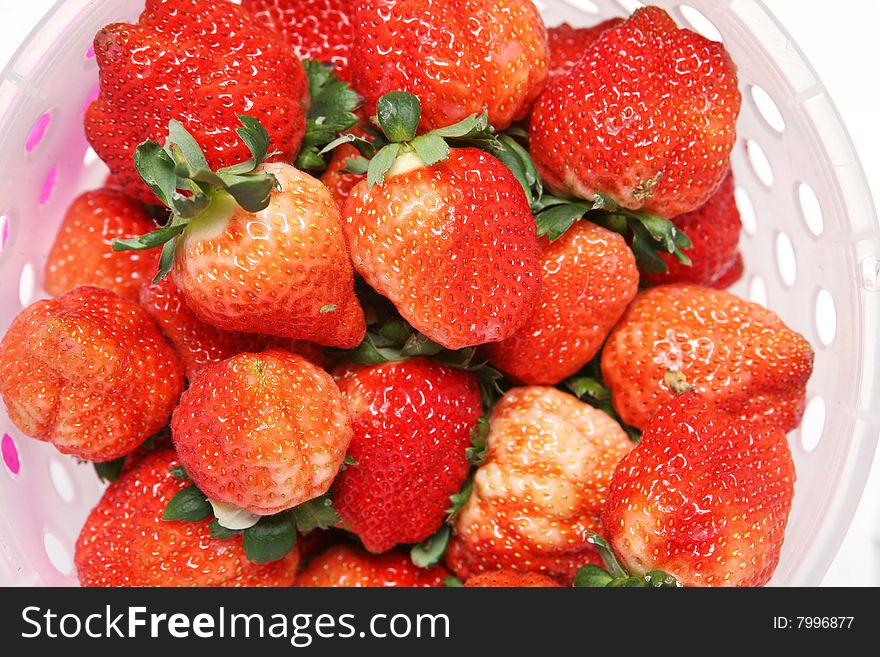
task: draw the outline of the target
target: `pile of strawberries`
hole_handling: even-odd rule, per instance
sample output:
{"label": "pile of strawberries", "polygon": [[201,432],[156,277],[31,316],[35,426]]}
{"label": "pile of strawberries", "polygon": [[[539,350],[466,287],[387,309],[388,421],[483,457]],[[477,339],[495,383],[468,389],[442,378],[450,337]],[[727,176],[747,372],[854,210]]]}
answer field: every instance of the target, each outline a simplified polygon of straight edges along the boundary
{"label": "pile of strawberries", "polygon": [[0,346],[0,390],[10,418],[23,433],[95,466],[110,483],[76,541],[75,564],[82,585],[451,586],[749,586],[766,584],[777,567],[796,476],[785,434],[800,423],[813,357],[811,346],[770,311],[723,291],[743,273],[730,163],[741,99],[735,67],[723,45],[678,27],[664,11],[652,6],[590,28],[546,27],[530,0],[149,0],[137,24],[108,24],[94,39],[101,90],[85,115],[85,135],[111,172],[104,188],[82,194],[70,207],[45,266],[45,289],[55,298],[30,305],[13,321]]}

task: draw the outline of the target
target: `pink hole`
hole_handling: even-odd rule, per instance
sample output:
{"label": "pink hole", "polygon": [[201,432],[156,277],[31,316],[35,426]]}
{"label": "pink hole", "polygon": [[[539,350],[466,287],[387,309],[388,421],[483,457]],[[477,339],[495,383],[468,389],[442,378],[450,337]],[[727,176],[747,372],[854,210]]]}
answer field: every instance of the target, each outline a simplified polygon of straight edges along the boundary
{"label": "pink hole", "polygon": [[99,94],[100,90],[100,85],[94,85],[96,86],[92,89],[82,107],[82,112],[85,113],[92,102],[96,99]]}
{"label": "pink hole", "polygon": [[0,448],[4,462],[11,473],[17,475],[20,470],[20,463],[17,449],[10,435],[8,434],[4,434],[0,443]]}
{"label": "pink hole", "polygon": [[34,125],[26,141],[26,152],[31,152],[40,143],[51,120],[51,115],[47,112],[40,116]]}
{"label": "pink hole", "polygon": [[57,167],[53,167],[49,172],[44,180],[38,201],[41,205],[46,203],[51,195],[56,181],[57,171]]}
{"label": "pink hole", "polygon": [[91,59],[95,57],[95,54],[94,45],[90,45],[85,55],[86,59]]}

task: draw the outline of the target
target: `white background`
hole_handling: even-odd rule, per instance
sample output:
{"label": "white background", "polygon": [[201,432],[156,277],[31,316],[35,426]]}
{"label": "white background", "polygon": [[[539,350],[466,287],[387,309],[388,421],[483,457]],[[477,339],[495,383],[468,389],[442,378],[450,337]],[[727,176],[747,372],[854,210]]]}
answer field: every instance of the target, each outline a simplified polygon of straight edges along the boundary
{"label": "white background", "polygon": [[[880,93],[875,67],[880,60],[880,38],[877,33],[880,22],[880,3],[875,0],[841,0],[831,3],[814,0],[764,0],[802,49],[822,79],[848,127],[861,159],[877,206],[880,199]],[[865,585],[880,586],[880,451],[875,458],[871,476],[855,519],[842,547],[825,580],[826,585]],[[21,41],[55,0],[0,0],[0,69],[4,66]]]}

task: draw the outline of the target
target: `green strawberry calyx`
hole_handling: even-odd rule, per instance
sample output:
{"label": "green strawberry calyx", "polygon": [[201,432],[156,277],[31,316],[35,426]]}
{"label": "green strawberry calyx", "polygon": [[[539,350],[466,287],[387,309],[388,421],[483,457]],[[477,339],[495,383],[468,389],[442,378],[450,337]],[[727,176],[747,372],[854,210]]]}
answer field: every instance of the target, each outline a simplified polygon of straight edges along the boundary
{"label": "green strawberry calyx", "polygon": [[168,222],[159,229],[133,239],[115,239],[112,243],[113,251],[145,250],[162,246],[159,270],[153,282],[161,280],[170,271],[179,238],[185,230],[198,238],[220,233],[237,206],[253,214],[268,207],[271,190],[280,188],[276,176],[258,169],[265,159],[278,153],[269,152],[269,134],[257,119],[244,115],[237,115],[241,125],[236,131],[253,155],[250,160],[214,171],[209,166],[203,151],[196,140],[179,121],[170,120],[168,137],[164,146],[149,139],[137,147],[134,157],[135,166],[141,178],[171,212]]}
{"label": "green strawberry calyx", "polygon": [[632,573],[624,568],[617,559],[608,543],[596,533],[590,533],[588,540],[595,547],[603,562],[605,568],[593,564],[582,566],[577,572],[572,586],[578,588],[630,587],[641,588],[677,588],[683,586],[676,578],[660,570],[653,570],[643,574]]}
{"label": "green strawberry calyx", "polygon": [[481,147],[490,152],[502,147],[493,127],[489,125],[487,113],[473,114],[458,123],[417,135],[421,112],[420,100],[413,94],[401,91],[392,91],[382,96],[377,103],[377,113],[371,120],[383,133],[375,143],[350,134],[343,135],[328,144],[320,153],[327,152],[342,144],[351,143],[368,162],[365,171],[355,161],[349,164],[350,170],[367,174],[368,187],[383,183],[385,179],[440,162],[448,159],[451,146],[462,145],[472,145]]}
{"label": "green strawberry calyx", "polygon": [[[316,529],[328,529],[341,521],[332,504],[332,499],[326,494],[303,503],[292,508],[272,515],[260,516],[226,502],[209,499],[196,484],[190,483],[170,499],[162,515],[162,521],[199,522],[211,518],[209,525],[210,538],[224,540],[240,535],[246,556],[251,562],[266,563],[282,559],[294,549],[298,532],[304,534]],[[168,473],[174,478],[192,482],[185,469],[179,465],[172,468]]]}

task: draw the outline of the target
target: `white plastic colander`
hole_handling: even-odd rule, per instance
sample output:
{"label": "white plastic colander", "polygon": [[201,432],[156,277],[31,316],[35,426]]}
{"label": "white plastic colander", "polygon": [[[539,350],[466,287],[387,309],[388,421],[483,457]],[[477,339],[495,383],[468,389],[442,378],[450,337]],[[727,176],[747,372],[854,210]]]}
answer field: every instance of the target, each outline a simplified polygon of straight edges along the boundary
{"label": "white plastic colander", "polygon": [[[795,44],[759,0],[655,0],[685,26],[724,42],[739,68],[744,103],[739,124],[740,141],[733,154],[738,203],[745,228],[742,245],[747,273],[734,292],[775,309],[790,326],[805,334],[816,349],[815,371],[807,391],[809,401],[803,427],[790,434],[798,475],[795,500],[781,560],[773,585],[818,585],[834,556],[855,510],[869,470],[880,427],[880,230],[864,176],[844,126],[819,80]],[[105,171],[84,139],[81,115],[97,91],[97,70],[90,42],[98,29],[109,22],[137,19],[144,0],[61,0],[43,19],[0,77],[0,321],[0,333],[24,307],[45,295],[41,286],[44,261],[66,207],[78,192],[101,184]],[[90,466],[61,455],[50,445],[23,437],[0,409],[0,585],[75,585],[71,551],[80,528],[103,489]],[[615,15],[625,15],[641,4],[630,0],[535,0],[549,24],[590,25]]]}

